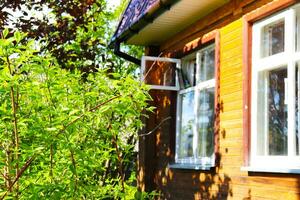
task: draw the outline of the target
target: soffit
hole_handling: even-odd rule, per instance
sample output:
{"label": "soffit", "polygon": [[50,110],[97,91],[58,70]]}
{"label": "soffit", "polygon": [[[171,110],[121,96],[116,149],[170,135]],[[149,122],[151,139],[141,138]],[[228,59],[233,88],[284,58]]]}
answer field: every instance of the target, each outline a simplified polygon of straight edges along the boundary
{"label": "soffit", "polygon": [[181,0],[154,20],[154,21],[146,26],[141,30],[128,39],[126,43],[129,44],[146,46],[151,45],[158,45],[184,29],[190,25],[208,14],[214,10],[229,2],[229,0]]}

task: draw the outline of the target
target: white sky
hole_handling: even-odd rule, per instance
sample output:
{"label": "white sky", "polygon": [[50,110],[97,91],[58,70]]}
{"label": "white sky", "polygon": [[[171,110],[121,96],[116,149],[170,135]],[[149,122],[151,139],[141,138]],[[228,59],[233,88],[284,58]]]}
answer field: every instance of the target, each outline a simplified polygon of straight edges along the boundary
{"label": "white sky", "polygon": [[121,1],[122,0],[108,0],[107,2],[109,7],[114,8],[119,5],[120,5]]}
{"label": "white sky", "polygon": [[[28,18],[33,17],[41,19],[44,17],[42,16],[47,16],[50,21],[50,23],[54,23],[55,21],[53,17],[53,16],[50,15],[50,11],[52,11],[45,6],[44,6],[42,12],[30,11],[23,6],[21,6],[21,10],[28,11],[26,12],[30,15],[26,16],[24,16],[20,11],[20,10],[13,11],[10,9],[8,9],[4,8],[4,11],[6,11],[12,14],[13,15],[9,16],[10,23],[9,23],[8,27],[13,28],[13,27],[12,23],[17,21],[17,19],[21,17],[24,18]],[[108,7],[112,9],[114,9],[118,6],[119,6],[122,0],[107,0]]]}

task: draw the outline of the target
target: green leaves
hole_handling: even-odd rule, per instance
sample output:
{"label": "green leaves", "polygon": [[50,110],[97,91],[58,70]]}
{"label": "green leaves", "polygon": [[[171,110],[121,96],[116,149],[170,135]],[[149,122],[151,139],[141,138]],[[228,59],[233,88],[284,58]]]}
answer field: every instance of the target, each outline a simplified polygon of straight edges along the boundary
{"label": "green leaves", "polygon": [[6,38],[9,32],[10,31],[6,28],[5,28],[2,33],[3,38]]}
{"label": "green leaves", "polygon": [[[146,87],[141,85],[131,77],[116,73],[110,74],[105,70],[99,70],[89,74],[84,74],[77,70],[69,71],[61,68],[56,60],[48,53],[39,53],[35,47],[41,45],[32,40],[26,41],[26,34],[15,32],[13,37],[2,39],[0,56],[0,145],[1,150],[0,159],[4,161],[0,165],[0,170],[6,174],[8,178],[0,177],[0,194],[4,195],[8,188],[9,180],[14,180],[17,173],[24,169],[12,191],[5,198],[16,198],[18,193],[17,188],[22,191],[20,199],[101,199],[105,198],[118,199],[130,196],[134,198],[136,187],[131,186],[132,180],[126,179],[128,171],[132,170],[134,157],[133,147],[137,139],[137,131],[142,125],[140,118],[141,113],[147,106],[146,102],[149,98]],[[28,164],[28,159],[32,157],[36,158]]]}
{"label": "green leaves", "polygon": [[18,44],[22,39],[21,33],[18,31],[17,30],[14,34],[14,39],[15,39]]}

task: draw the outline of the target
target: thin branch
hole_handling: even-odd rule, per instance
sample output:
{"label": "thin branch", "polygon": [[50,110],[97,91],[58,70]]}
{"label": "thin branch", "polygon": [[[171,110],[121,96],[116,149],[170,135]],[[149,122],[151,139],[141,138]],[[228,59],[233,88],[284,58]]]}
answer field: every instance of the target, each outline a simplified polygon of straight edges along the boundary
{"label": "thin branch", "polygon": [[[45,68],[43,65],[44,72],[46,76],[46,80],[47,90],[49,95],[50,101],[54,107],[55,109],[56,107],[52,94],[52,93],[50,89],[49,78],[48,73],[47,73]],[[50,68],[52,64],[51,62],[48,67]]]}
{"label": "thin branch", "polygon": [[53,150],[53,144],[50,144],[50,172],[51,182],[52,184],[53,176],[53,153],[54,155]]}
{"label": "thin branch", "polygon": [[[15,179],[10,185],[5,193],[0,199],[1,200],[3,200],[11,190],[23,174],[24,172],[31,164],[36,157],[36,155],[34,155],[27,161],[19,171]],[[98,109],[102,106],[114,100],[115,99],[119,98],[123,95],[120,95],[113,97],[103,102],[88,110],[88,112],[93,112]],[[62,133],[66,130],[66,128],[79,120],[83,117],[85,116],[85,114],[81,114],[75,119],[70,122],[62,129],[61,130],[56,136]]]}
{"label": "thin branch", "polygon": [[[124,193],[125,191],[125,184],[124,182],[125,176],[123,168],[123,159],[121,153],[122,153],[119,147],[118,142],[118,135],[113,134],[112,140],[112,144],[113,144],[116,151],[117,157],[118,172],[121,179],[122,192]],[[112,112],[110,120],[111,122],[117,120],[114,116],[114,112]],[[107,128],[108,133],[112,128],[112,124],[110,123]]]}
{"label": "thin branch", "polygon": [[113,143],[114,143],[117,156],[118,162],[119,174],[121,179],[122,191],[124,194],[125,190],[125,182],[124,184],[125,175],[123,169],[123,161],[119,147],[118,142],[118,138],[119,137],[115,136],[113,138]]}
{"label": "thin branch", "polygon": [[10,181],[9,178],[0,171],[0,174],[6,181]]}
{"label": "thin branch", "polygon": [[72,165],[74,167],[74,171],[73,175],[75,180],[74,192],[74,196],[77,190],[78,180],[77,170],[76,163],[76,161],[74,155],[74,151],[70,149],[69,148],[70,154]]}
{"label": "thin branch", "polygon": [[[15,94],[13,86],[11,86],[10,89],[11,102],[12,106],[13,116],[13,129],[14,135],[13,133],[14,141],[15,154],[16,166],[16,176],[18,175],[19,171],[19,142],[18,127],[17,110],[17,106],[16,108],[17,103],[15,98]],[[11,68],[11,64],[8,56],[6,56],[7,67],[8,67],[11,76],[15,75]],[[16,192],[17,198],[18,200],[18,183],[16,187]],[[18,94],[17,95],[18,97]]]}
{"label": "thin branch", "polygon": [[[35,158],[37,156],[33,156],[25,163],[18,173],[14,181],[10,185],[5,193],[1,198],[0,200],[3,200],[11,190],[19,179],[23,174],[24,172],[29,166]],[[112,101],[117,98],[121,97],[121,95],[118,95],[99,104],[87,111],[92,112],[104,105]],[[62,133],[66,130],[66,128],[79,120],[86,115],[84,114],[82,114],[77,117],[77,118],[70,122],[62,129],[61,130],[56,136]]]}
{"label": "thin branch", "polygon": [[32,156],[32,157],[28,159],[21,169],[19,171],[15,179],[11,184],[7,190],[1,198],[0,200],[3,200],[12,189],[19,179],[23,174],[25,171],[31,164],[35,158],[35,156]]}
{"label": "thin branch", "polygon": [[[71,121],[60,130],[56,135],[57,136],[65,131],[68,127],[76,122],[86,115],[87,114],[83,113],[77,117],[73,120]],[[103,102],[88,110],[88,112],[93,112],[102,106],[114,100],[115,99],[119,98],[123,95],[119,95],[114,97],[113,97]]]}
{"label": "thin branch", "polygon": [[172,119],[172,117],[168,116],[170,117],[168,117],[164,119],[155,127],[154,126],[154,130],[153,128],[150,132],[144,134],[140,134],[139,137],[142,137],[147,136],[151,134],[157,130],[157,129],[161,127],[162,124],[168,120]]}
{"label": "thin branch", "polygon": [[[31,184],[30,183],[18,193],[20,193],[20,196],[22,196],[22,193],[29,188]],[[41,174],[34,182],[34,184],[36,184],[42,176]]]}
{"label": "thin branch", "polygon": [[10,154],[11,154],[9,147],[10,149],[10,144],[8,144],[6,148],[8,148],[5,151],[5,157],[6,157],[4,169],[4,176],[7,177],[5,181],[6,188],[10,188],[9,187],[11,183],[10,170],[11,172],[11,158]]}
{"label": "thin branch", "polygon": [[[144,82],[147,77],[148,76],[150,72],[153,68],[156,63],[158,63],[158,61],[154,61],[153,63],[145,75],[145,77],[144,75],[141,82]],[[158,56],[159,58],[162,54],[162,51]]]}

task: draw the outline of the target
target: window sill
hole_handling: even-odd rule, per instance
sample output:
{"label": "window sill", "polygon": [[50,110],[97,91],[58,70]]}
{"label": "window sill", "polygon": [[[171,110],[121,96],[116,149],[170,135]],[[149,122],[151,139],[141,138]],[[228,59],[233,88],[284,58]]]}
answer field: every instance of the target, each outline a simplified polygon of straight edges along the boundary
{"label": "window sill", "polygon": [[198,170],[209,171],[213,168],[215,167],[211,165],[192,164],[182,163],[172,163],[174,164],[169,164],[169,168],[174,169],[181,169]]}
{"label": "window sill", "polygon": [[262,167],[253,166],[249,166],[247,167],[241,167],[241,171],[255,172],[272,173],[276,173],[293,174],[300,174],[300,167],[298,168],[283,168],[285,167],[279,168]]}

